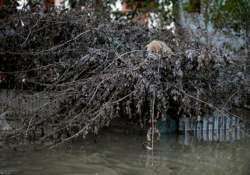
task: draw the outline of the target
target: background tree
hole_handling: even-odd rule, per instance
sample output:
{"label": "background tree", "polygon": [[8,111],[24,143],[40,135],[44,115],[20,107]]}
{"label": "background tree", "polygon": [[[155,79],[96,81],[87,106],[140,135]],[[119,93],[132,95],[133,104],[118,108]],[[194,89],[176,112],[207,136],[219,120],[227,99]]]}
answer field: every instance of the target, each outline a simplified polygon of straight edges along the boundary
{"label": "background tree", "polygon": [[245,40],[245,46],[247,50],[247,57],[248,57],[247,61],[247,65],[250,65],[250,36],[249,32],[250,28],[250,1],[248,0],[213,0],[213,4],[210,9],[212,16],[212,20],[216,26],[216,27],[220,28],[225,27],[234,29],[236,31],[244,30]]}

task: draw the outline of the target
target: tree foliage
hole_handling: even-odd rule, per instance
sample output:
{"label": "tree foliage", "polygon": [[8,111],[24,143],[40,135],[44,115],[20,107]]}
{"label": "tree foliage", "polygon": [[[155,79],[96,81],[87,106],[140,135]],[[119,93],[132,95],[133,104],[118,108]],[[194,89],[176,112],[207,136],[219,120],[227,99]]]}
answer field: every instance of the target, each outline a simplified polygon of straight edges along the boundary
{"label": "tree foliage", "polygon": [[212,19],[218,28],[219,27],[224,27],[222,26],[232,27],[237,30],[238,30],[243,27],[246,27],[247,23],[249,19],[250,9],[250,1],[248,0],[236,0],[238,1],[232,0],[215,0],[217,1],[212,1],[212,5],[210,9],[212,15]]}

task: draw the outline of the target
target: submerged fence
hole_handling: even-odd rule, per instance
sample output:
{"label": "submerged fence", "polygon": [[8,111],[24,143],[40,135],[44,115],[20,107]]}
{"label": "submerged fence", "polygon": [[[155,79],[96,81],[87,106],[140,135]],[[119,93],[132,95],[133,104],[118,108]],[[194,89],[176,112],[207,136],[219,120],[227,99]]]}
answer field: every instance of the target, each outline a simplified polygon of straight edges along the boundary
{"label": "submerged fence", "polygon": [[215,115],[203,117],[201,120],[196,120],[188,118],[181,118],[179,121],[179,130],[183,135],[185,139],[183,140],[184,144],[188,144],[190,140],[191,136],[195,136],[196,139],[200,141],[235,141],[240,139],[246,135],[247,134],[245,124],[239,117],[222,115],[223,116],[217,115],[215,113]]}

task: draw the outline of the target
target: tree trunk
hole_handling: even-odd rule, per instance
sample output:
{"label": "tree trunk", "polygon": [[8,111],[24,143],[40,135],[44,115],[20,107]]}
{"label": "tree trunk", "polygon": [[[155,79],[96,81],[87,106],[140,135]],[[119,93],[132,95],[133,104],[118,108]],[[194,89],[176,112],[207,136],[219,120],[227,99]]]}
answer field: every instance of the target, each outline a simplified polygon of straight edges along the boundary
{"label": "tree trunk", "polygon": [[199,0],[191,0],[189,1],[191,9],[192,12],[196,12],[200,13],[201,5],[201,1]]}
{"label": "tree trunk", "polygon": [[245,30],[246,43],[247,55],[246,66],[246,70],[249,75],[250,71],[250,31],[249,33],[250,27],[250,18],[249,20],[250,15],[248,13],[248,18],[246,20],[246,30],[245,28],[246,32]]}
{"label": "tree trunk", "polygon": [[208,47],[210,44],[209,36],[208,31],[208,26],[210,21],[209,14],[210,13],[209,10],[209,5],[211,4],[210,1],[211,0],[207,0],[204,4],[205,8],[204,11],[205,9],[204,14],[205,19],[205,23],[206,35],[205,33],[206,37],[205,35],[206,39],[206,43]]}
{"label": "tree trunk", "polygon": [[180,5],[179,2],[180,4],[179,0],[174,0],[172,1],[173,5],[173,15],[175,24],[178,29],[181,25],[180,9]]}

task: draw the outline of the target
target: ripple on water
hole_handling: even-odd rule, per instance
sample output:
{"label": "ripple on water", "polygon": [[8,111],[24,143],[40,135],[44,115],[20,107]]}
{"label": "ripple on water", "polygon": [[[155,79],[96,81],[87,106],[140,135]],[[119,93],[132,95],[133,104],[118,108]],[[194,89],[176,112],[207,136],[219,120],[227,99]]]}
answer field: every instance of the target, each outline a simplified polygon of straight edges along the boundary
{"label": "ripple on water", "polygon": [[[162,175],[212,175],[250,175],[250,157],[250,139],[248,138],[232,143],[206,142],[193,142],[189,145],[185,145],[178,141],[178,137],[172,136],[162,137],[161,142],[156,144],[154,152],[143,150],[142,143],[144,137],[128,135],[127,136],[108,133],[101,136],[96,145],[89,144],[82,150],[77,145],[69,151],[61,149],[56,150],[30,151],[19,152],[9,151],[0,151],[0,174],[21,175],[75,175],[79,174],[84,175],[155,175],[153,174]],[[119,137],[119,142],[116,141]]]}

